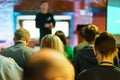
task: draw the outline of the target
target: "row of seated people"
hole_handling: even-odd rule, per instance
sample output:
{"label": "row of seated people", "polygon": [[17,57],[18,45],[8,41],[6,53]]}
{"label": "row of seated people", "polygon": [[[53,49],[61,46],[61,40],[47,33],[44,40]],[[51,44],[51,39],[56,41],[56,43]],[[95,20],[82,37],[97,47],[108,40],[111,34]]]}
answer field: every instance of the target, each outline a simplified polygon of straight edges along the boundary
{"label": "row of seated people", "polygon": [[[12,59],[14,64],[15,61],[18,64],[13,66],[16,66],[15,67],[17,66],[16,71],[17,71],[17,68],[19,72],[14,73],[12,74],[16,74],[16,77],[17,77],[19,78],[15,78],[18,80],[21,80],[21,77],[20,76],[18,77],[19,76],[17,75],[21,75],[24,68],[27,60],[32,56],[36,54],[39,51],[36,51],[33,49],[27,46],[27,43],[28,45],[30,39],[30,35],[28,31],[24,29],[20,29],[16,30],[14,37],[15,45],[12,46],[3,50],[3,55],[2,57],[4,58],[3,56],[8,57],[14,58]],[[41,42],[41,49],[44,48],[51,48],[56,50],[59,51],[59,52],[64,54],[69,60],[71,63],[73,60],[73,52],[71,47],[66,45],[65,38],[65,36],[63,32],[59,31],[55,33],[55,35],[53,35],[49,34],[44,37]],[[11,76],[13,75],[9,75],[8,78],[10,80],[16,80],[14,79],[15,77]],[[3,77],[4,76],[3,78],[2,76],[0,80],[5,80],[4,78],[8,77],[7,76],[5,77],[6,74],[3,73]],[[9,76],[13,77],[11,78],[9,78]],[[12,71],[15,68],[13,67]],[[62,38],[58,38],[60,37],[64,37]],[[57,36],[55,36],[56,34]],[[58,35],[59,37],[57,37]],[[64,51],[65,49],[65,53]],[[67,54],[68,53],[70,54]]]}
{"label": "row of seated people", "polygon": [[[10,76],[14,78],[12,79],[9,78],[10,74],[7,75],[3,73],[4,78],[8,76],[8,78],[7,80],[21,80],[22,78],[22,71],[24,72],[23,77],[24,80],[74,80],[74,70],[70,65],[72,66],[69,61],[73,61],[75,70],[75,73],[76,79],[81,80],[89,80],[90,75],[86,79],[84,73],[87,74],[88,71],[83,71],[96,66],[99,64],[99,65],[103,65],[102,67],[106,69],[106,65],[111,67],[110,70],[108,70],[110,73],[110,74],[105,74],[105,76],[109,75],[112,77],[106,77],[106,79],[112,80],[115,76],[115,75],[111,76],[111,71],[114,70],[117,76],[118,75],[120,75],[119,68],[114,67],[114,65],[115,63],[118,67],[117,59],[118,58],[113,56],[117,56],[118,51],[116,47],[116,42],[113,36],[113,35],[110,34],[106,32],[102,33],[99,36],[99,31],[97,27],[93,25],[88,25],[83,34],[90,38],[90,41],[88,41],[89,44],[93,44],[92,45],[88,45],[83,52],[87,51],[87,49],[91,49],[91,52],[89,52],[81,54],[81,52],[79,53],[82,49],[78,51],[75,55],[74,61],[73,58],[73,53],[69,53],[68,55],[67,50],[72,52],[71,47],[70,49],[68,45],[69,50],[68,48],[65,53],[64,49],[65,51],[66,47],[65,49],[66,44],[61,41],[63,40],[60,34],[64,34],[60,31],[55,33],[57,34],[53,35],[47,35],[42,39],[41,43],[41,47],[40,51],[37,52],[33,49],[26,46],[26,45],[29,41],[30,36],[28,31],[24,29],[19,29],[15,32],[15,36],[14,41],[15,39],[15,45],[11,47],[4,50],[3,55],[7,57],[11,57],[15,60],[14,64],[15,68],[13,67],[11,70],[11,74],[13,69],[17,70],[16,71],[16,72],[12,74],[16,74],[17,79],[13,76]],[[61,59],[61,63],[58,61],[54,59],[56,65],[52,65],[52,63],[46,62],[46,60],[44,58],[51,56],[46,54],[51,54],[55,52],[50,50],[43,50],[43,56],[42,54],[38,54],[45,48],[51,48],[58,51],[60,53],[66,57],[65,59],[69,58],[68,59],[66,62],[62,57]],[[95,61],[95,64],[92,64],[88,61],[93,60],[94,63]],[[99,77],[102,75],[98,76],[100,80],[104,80],[103,77]],[[50,59],[56,57],[60,59],[59,57],[52,55],[54,57],[50,57]],[[116,76],[117,78],[114,79],[119,80],[120,78]],[[69,75],[69,79],[67,75],[66,76],[65,78],[65,74],[67,74]],[[95,41],[96,35],[98,35],[97,39]],[[54,71],[55,70],[50,68],[54,67],[56,70]],[[50,69],[53,70],[53,71],[46,71]],[[87,60],[85,59],[86,57],[90,59]],[[48,78],[46,74],[50,75],[49,76]],[[93,53],[93,48],[95,48],[94,51]],[[95,79],[92,80],[98,80],[97,78]],[[111,60],[114,58],[115,58],[115,60]],[[4,80],[6,79],[0,79],[0,80]],[[41,59],[43,62],[40,62]],[[62,66],[59,65],[59,63],[62,65]],[[82,54],[82,57],[78,57],[81,56]],[[90,80],[93,79],[91,78],[90,78]],[[17,64],[15,64],[16,61]],[[62,68],[58,68],[61,67],[63,67]],[[59,74],[59,75],[57,74],[58,72]],[[64,76],[62,75],[63,73],[64,75]],[[92,76],[93,78],[95,77],[93,76]],[[86,35],[89,34],[88,36]],[[110,43],[112,44],[107,44]],[[94,47],[92,46],[95,45]],[[70,67],[65,67],[68,66]],[[90,74],[93,75],[95,74]],[[95,52],[95,56],[94,54]]]}
{"label": "row of seated people", "polygon": [[[80,30],[79,35],[83,38],[83,42],[79,44],[79,45],[75,47],[74,51],[75,55],[74,60],[74,65],[76,76],[81,72],[84,70],[91,68],[99,64],[98,63],[96,56],[95,56],[93,48],[94,48],[95,41],[96,37],[100,34],[100,31],[98,27],[94,25],[89,25],[87,26],[83,26]],[[114,65],[119,67],[119,57],[116,55],[114,58]],[[103,46],[102,48],[104,48]]]}

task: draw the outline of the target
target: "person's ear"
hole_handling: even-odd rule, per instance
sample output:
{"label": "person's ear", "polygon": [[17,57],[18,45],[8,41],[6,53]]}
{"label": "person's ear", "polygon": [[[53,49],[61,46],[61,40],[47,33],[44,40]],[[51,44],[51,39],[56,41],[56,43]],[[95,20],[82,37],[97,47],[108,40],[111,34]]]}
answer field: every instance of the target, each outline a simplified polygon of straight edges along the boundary
{"label": "person's ear", "polygon": [[26,40],[26,44],[28,44],[29,43],[29,39],[27,38]]}
{"label": "person's ear", "polygon": [[117,47],[114,52],[114,56],[117,56],[119,51]]}
{"label": "person's ear", "polygon": [[95,47],[93,50],[94,51],[94,55],[97,56],[97,51]]}

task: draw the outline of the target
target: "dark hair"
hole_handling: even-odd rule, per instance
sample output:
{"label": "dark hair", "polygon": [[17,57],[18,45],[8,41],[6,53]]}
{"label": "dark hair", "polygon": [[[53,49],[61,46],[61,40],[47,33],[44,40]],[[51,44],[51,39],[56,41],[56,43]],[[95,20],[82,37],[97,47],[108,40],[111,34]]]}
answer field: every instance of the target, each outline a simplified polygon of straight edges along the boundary
{"label": "dark hair", "polygon": [[65,35],[62,31],[58,31],[54,34],[57,36],[58,36],[63,43],[65,46],[66,44],[66,39]]}
{"label": "dark hair", "polygon": [[88,42],[94,41],[96,37],[100,32],[97,26],[93,25],[88,25],[85,30],[84,33],[85,40]]}
{"label": "dark hair", "polygon": [[42,1],[41,1],[40,5],[44,4],[42,3],[47,3],[49,2],[44,0]]}
{"label": "dark hair", "polygon": [[30,37],[30,33],[25,29],[21,28],[19,29],[18,29],[15,31],[14,38],[18,40],[23,40],[27,38],[28,40]]}
{"label": "dark hair", "polygon": [[105,32],[102,33],[96,38],[95,43],[95,47],[98,51],[98,52],[104,56],[108,56],[108,55],[113,53],[115,51],[116,47],[116,41],[113,35],[109,33]]}
{"label": "dark hair", "polygon": [[83,27],[79,29],[78,32],[81,37],[84,38],[84,31],[86,27]]}

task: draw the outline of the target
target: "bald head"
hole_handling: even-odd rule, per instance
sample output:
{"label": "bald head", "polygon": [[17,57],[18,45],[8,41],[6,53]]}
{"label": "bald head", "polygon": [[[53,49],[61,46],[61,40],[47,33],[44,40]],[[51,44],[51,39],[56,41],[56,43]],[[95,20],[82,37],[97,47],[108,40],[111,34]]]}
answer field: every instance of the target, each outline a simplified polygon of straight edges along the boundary
{"label": "bald head", "polygon": [[24,80],[74,80],[74,70],[72,65],[67,59],[64,55],[54,50],[50,49],[41,49],[39,53],[31,57],[26,66],[24,72]]}

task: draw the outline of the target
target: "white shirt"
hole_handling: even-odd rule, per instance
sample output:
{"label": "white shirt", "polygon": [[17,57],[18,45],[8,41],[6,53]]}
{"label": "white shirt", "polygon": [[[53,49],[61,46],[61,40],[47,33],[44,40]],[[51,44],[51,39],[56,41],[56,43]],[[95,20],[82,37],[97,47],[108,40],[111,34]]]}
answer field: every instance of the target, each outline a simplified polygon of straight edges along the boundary
{"label": "white shirt", "polygon": [[9,58],[4,57],[0,55],[0,80],[22,80],[22,74],[23,70],[15,63],[15,61]]}

